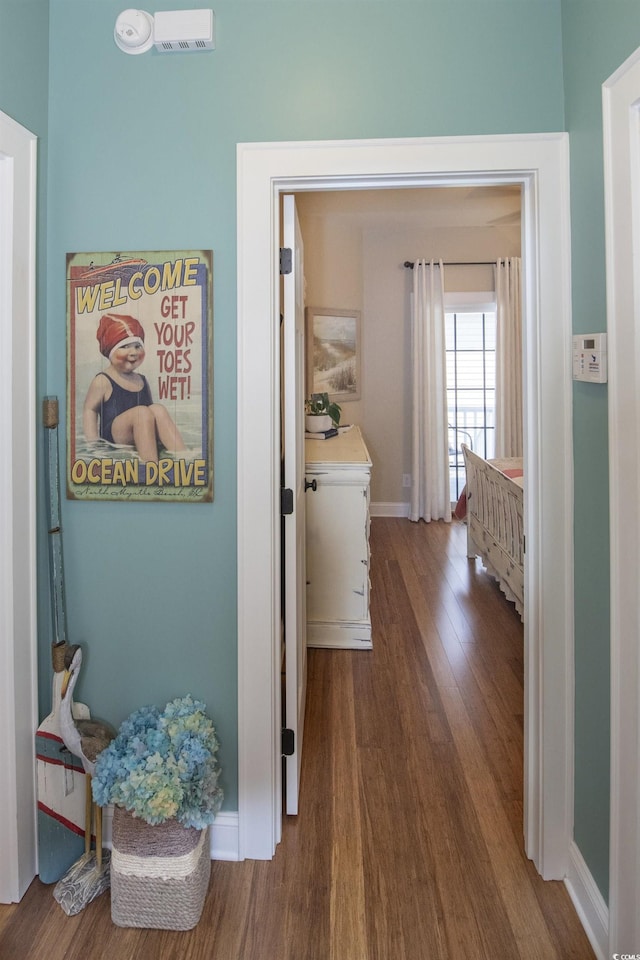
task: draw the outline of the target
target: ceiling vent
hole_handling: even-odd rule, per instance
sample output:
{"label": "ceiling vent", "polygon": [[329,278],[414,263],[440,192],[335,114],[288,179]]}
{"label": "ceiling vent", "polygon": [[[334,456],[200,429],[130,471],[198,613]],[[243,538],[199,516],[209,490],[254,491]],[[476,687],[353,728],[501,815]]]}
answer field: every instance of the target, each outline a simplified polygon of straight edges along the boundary
{"label": "ceiling vent", "polygon": [[215,50],[214,23],[214,12],[210,9],[195,9],[192,10],[156,12],[154,16],[154,46],[160,52],[182,52],[208,50]]}

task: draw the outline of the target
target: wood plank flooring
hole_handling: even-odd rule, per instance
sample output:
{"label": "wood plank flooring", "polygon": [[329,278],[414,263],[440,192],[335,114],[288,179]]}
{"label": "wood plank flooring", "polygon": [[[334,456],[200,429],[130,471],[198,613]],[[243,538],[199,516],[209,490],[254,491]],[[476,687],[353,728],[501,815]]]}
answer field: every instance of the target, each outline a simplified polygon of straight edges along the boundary
{"label": "wood plank flooring", "polygon": [[562,883],[543,882],[523,853],[522,829],[523,705],[522,627],[518,616],[480,566],[465,558],[464,526],[375,518],[371,528],[373,651],[311,650],[300,815],[285,819],[282,841],[272,862],[215,863],[201,924],[187,933],[123,930],[111,924],[108,893],[70,919],[52,899],[51,888],[34,881],[20,906],[0,907],[0,957],[4,960],[274,960],[546,960],[589,960],[594,956]]}

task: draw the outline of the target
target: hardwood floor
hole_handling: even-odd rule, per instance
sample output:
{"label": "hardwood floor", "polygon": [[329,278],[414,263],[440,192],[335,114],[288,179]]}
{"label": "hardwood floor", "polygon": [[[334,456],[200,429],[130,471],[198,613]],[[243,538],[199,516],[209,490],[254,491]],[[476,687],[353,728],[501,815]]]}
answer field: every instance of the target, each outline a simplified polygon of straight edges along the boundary
{"label": "hardwood floor", "polygon": [[285,819],[282,841],[272,862],[214,863],[209,892],[200,924],[188,933],[124,930],[111,925],[108,893],[74,917],[68,918],[51,897],[51,889],[35,880],[20,906],[0,907],[0,958],[7,960],[303,960],[589,960],[594,956],[562,883],[543,882],[524,855],[522,838],[523,696],[522,627],[519,618],[481,568],[466,560],[464,526],[375,518],[371,528],[373,651],[311,650],[300,815]]}

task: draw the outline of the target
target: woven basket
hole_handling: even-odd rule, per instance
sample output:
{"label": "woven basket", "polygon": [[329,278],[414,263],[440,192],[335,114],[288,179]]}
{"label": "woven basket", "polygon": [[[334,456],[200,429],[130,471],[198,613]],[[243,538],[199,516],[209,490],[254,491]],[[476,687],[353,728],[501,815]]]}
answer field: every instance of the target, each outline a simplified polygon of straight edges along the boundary
{"label": "woven basket", "polygon": [[208,836],[208,828],[202,831],[185,827],[173,820],[154,826],[146,823],[122,808],[115,807],[112,834],[111,876],[111,913],[113,922],[120,927],[136,927],[175,930],[189,930],[197,924],[201,915],[207,890],[211,866]]}

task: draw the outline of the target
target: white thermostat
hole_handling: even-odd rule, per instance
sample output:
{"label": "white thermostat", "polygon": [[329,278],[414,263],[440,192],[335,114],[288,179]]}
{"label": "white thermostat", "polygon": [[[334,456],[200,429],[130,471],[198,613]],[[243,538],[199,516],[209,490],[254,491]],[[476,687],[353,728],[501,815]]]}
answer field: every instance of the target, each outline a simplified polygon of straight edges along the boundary
{"label": "white thermostat", "polygon": [[607,383],[607,333],[597,333],[595,334],[582,334],[573,336],[573,379],[597,383]]}

